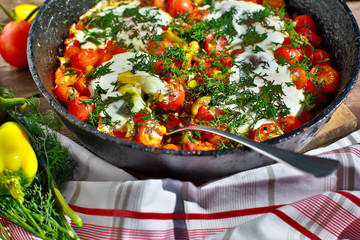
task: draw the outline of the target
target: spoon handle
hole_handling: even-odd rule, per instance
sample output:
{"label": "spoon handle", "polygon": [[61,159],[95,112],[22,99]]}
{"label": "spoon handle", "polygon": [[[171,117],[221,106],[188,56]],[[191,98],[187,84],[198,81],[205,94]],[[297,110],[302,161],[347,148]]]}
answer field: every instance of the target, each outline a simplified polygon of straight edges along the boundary
{"label": "spoon handle", "polygon": [[274,147],[270,145],[264,143],[256,142],[252,140],[227,132],[213,128],[202,126],[196,125],[198,126],[189,126],[174,131],[170,134],[186,130],[210,132],[242,144],[276,161],[285,163],[295,168],[304,172],[312,175],[316,177],[321,177],[326,176],[332,173],[341,166],[340,165],[339,161],[318,157],[306,155]]}

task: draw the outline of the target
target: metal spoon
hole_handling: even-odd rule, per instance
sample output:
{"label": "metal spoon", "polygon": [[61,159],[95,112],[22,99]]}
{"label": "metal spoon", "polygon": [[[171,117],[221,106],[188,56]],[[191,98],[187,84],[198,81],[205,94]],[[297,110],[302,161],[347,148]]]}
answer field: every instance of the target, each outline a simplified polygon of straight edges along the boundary
{"label": "metal spoon", "polygon": [[329,175],[333,172],[340,167],[340,163],[335,160],[300,154],[299,153],[277,148],[273,146],[263,143],[256,142],[252,140],[227,132],[213,128],[204,126],[196,125],[189,125],[175,130],[169,133],[169,135],[180,132],[185,131],[203,131],[213,133],[226,138],[244,145],[272,159],[276,161],[285,163],[295,168],[304,172],[312,175],[316,177],[321,177]]}

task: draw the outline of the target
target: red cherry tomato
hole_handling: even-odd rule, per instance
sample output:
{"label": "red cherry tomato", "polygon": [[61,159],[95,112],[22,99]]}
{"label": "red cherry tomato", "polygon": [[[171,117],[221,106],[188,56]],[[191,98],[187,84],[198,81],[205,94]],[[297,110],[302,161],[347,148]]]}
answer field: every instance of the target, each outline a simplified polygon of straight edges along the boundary
{"label": "red cherry tomato", "polygon": [[227,67],[230,68],[232,67],[234,62],[234,58],[233,57],[228,55],[223,55],[225,56],[220,56],[220,63],[221,63],[223,67]]}
{"label": "red cherry tomato", "polygon": [[190,21],[190,22],[195,23],[199,22],[204,21],[206,20],[209,14],[209,11],[200,9],[195,9],[187,16],[187,19],[191,20]]}
{"label": "red cherry tomato", "polygon": [[113,41],[109,40],[107,43],[107,44],[105,48],[106,51],[109,52],[114,55],[116,54],[123,53],[127,51],[126,49],[121,47],[114,44]]}
{"label": "red cherry tomato", "polygon": [[154,41],[149,41],[147,44],[147,48],[150,54],[151,53],[152,53],[156,55],[162,55],[166,52],[166,48],[168,48],[171,44],[171,42],[167,40],[162,40],[158,41],[152,40]]}
{"label": "red cherry tomato", "polygon": [[166,128],[167,129],[172,129],[178,126],[182,123],[182,120],[175,116],[174,114],[170,113],[168,115],[167,113],[167,118],[162,122],[164,122],[163,124]]}
{"label": "red cherry tomato", "polygon": [[296,24],[296,26],[306,27],[315,32],[316,30],[316,25],[312,17],[308,15],[297,15],[293,20]]}
{"label": "red cherry tomato", "polygon": [[315,74],[317,78],[312,78],[312,82],[313,81],[319,86],[321,91],[327,93],[331,93],[337,90],[339,83],[340,73],[333,69],[331,66],[327,65],[315,65],[310,72],[310,74]]}
{"label": "red cherry tomato", "polygon": [[150,4],[151,6],[159,8],[165,8],[166,5],[165,0],[152,0]]}
{"label": "red cherry tomato", "polygon": [[100,58],[101,57],[99,52],[95,50],[90,48],[85,48],[87,49],[83,49],[77,54],[72,58],[71,66],[79,69],[84,70],[89,66],[95,66],[98,62]]}
{"label": "red cherry tomato", "polygon": [[314,65],[318,64],[323,65],[330,65],[331,56],[330,55],[328,52],[322,49],[318,49],[313,52],[311,51],[308,57],[310,58],[310,62]]}
{"label": "red cherry tomato", "polygon": [[113,54],[105,49],[97,49],[97,51],[99,55],[99,60],[94,64],[96,65],[100,65],[105,62],[109,61],[111,58],[112,60]]}
{"label": "red cherry tomato", "polygon": [[247,1],[252,2],[258,4],[263,4],[263,0],[244,0]]}
{"label": "red cherry tomato", "polygon": [[79,96],[69,103],[68,108],[69,113],[70,113],[80,120],[82,121],[86,121],[91,115],[94,109],[94,105],[87,103],[82,102],[87,99],[89,99],[89,97],[83,96]]}
{"label": "red cherry tomato", "polygon": [[141,110],[142,111],[137,112],[134,117],[133,120],[135,124],[139,124],[143,122],[144,122],[150,118],[148,117],[150,113],[149,113],[145,111]]}
{"label": "red cherry tomato", "polygon": [[301,56],[301,50],[297,48],[287,47],[289,46],[285,46],[280,48],[275,51],[274,55],[276,59],[281,61],[282,59],[289,63],[291,65],[298,61],[300,61],[299,60]]}
{"label": "red cherry tomato", "polygon": [[80,52],[81,49],[80,44],[78,40],[73,40],[75,41],[71,41],[65,48],[64,55],[65,57],[69,57],[71,58]]}
{"label": "red cherry tomato", "polygon": [[263,5],[267,4],[271,7],[275,9],[279,9],[283,6],[285,5],[285,1],[283,0],[263,0]]}
{"label": "red cherry tomato", "polygon": [[81,72],[80,70],[72,68],[68,68],[60,67],[56,70],[55,75],[55,84],[58,85],[70,86],[72,85],[79,79]]}
{"label": "red cherry tomato", "polygon": [[277,123],[278,123],[281,129],[284,133],[287,133],[301,126],[302,124],[302,122],[298,119],[296,117],[289,115],[291,116],[288,116],[278,119]]}
{"label": "red cherry tomato", "polygon": [[138,129],[138,131],[137,138],[140,143],[147,146],[152,146],[156,147],[160,146],[163,140],[165,133],[162,128],[165,128],[162,126],[157,122],[151,119],[150,119],[142,123],[141,123]]}
{"label": "red cherry tomato", "polygon": [[[213,144],[219,143],[220,140],[224,139],[224,138],[218,135],[211,133],[206,132],[202,132],[201,135],[201,139],[204,139],[212,143],[215,143]],[[217,129],[222,130],[226,130],[226,127],[221,125],[222,126],[218,126]]]}
{"label": "red cherry tomato", "polygon": [[308,80],[308,77],[305,75],[307,74],[305,70],[299,67],[295,67],[290,70],[290,74],[291,74],[292,81],[295,85],[298,90],[302,89],[306,84]]}
{"label": "red cherry tomato", "polygon": [[26,21],[12,21],[6,24],[0,37],[0,52],[5,61],[11,65],[20,68],[28,66],[27,55],[26,51],[27,45],[27,39],[28,35],[31,25],[32,24]]}
{"label": "red cherry tomato", "polygon": [[80,76],[79,78],[74,84],[75,89],[79,92],[79,94],[83,96],[87,96],[90,97],[90,95],[91,95],[89,90],[88,89],[88,84],[87,84],[85,79],[84,76]]}
{"label": "red cherry tomato", "polygon": [[301,35],[305,36],[313,46],[318,47],[320,46],[322,42],[322,38],[315,33],[315,32],[308,28],[299,26],[301,27],[295,27],[296,32]]}
{"label": "red cherry tomato", "polygon": [[55,89],[55,93],[57,97],[61,102],[65,103],[69,103],[75,99],[75,98],[79,96],[79,94],[75,88],[69,86],[57,85]]}
{"label": "red cherry tomato", "polygon": [[168,87],[168,93],[164,95],[162,95],[161,99],[157,101],[157,103],[158,107],[163,109],[170,110],[175,110],[182,105],[185,99],[185,91],[182,85],[176,81],[175,82],[174,80],[169,82]]}
{"label": "red cherry tomato", "polygon": [[167,3],[166,10],[172,17],[176,17],[180,14],[182,15],[186,13],[187,12],[191,13],[193,11],[194,7],[192,4],[191,0],[168,0]]}
{"label": "red cherry tomato", "polygon": [[208,35],[205,40],[205,50],[206,50],[208,54],[215,52],[219,52],[223,50],[228,43],[228,41],[225,37],[221,36],[222,37],[216,37],[215,34],[210,34],[212,35]]}
{"label": "red cherry tomato", "polygon": [[195,118],[200,121],[213,121],[215,119],[213,115],[210,112],[208,106],[207,106],[204,105],[200,106],[196,115]]}
{"label": "red cherry tomato", "polygon": [[305,93],[306,92],[310,92],[311,94],[315,94],[316,98],[316,100],[321,101],[327,101],[327,97],[324,93],[319,90],[317,86],[315,86],[314,82],[310,80],[311,81],[308,81],[304,88]]}
{"label": "red cherry tomato", "polygon": [[293,42],[292,41],[289,37],[285,37],[283,41],[283,45],[286,45],[284,46],[289,45]]}
{"label": "red cherry tomato", "polygon": [[249,138],[254,140],[255,141],[260,142],[268,140],[282,135],[284,133],[283,132],[277,123],[267,123],[266,124],[262,124],[259,128],[254,129],[249,132]]}
{"label": "red cherry tomato", "polygon": [[308,111],[302,111],[300,115],[299,114],[298,118],[303,125],[305,123],[308,122],[314,118],[314,114]]}

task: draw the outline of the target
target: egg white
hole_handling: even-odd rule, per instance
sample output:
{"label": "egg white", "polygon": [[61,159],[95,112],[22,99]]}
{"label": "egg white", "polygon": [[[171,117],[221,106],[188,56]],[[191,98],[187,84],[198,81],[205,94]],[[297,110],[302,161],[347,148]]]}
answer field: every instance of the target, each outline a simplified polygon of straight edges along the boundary
{"label": "egg white", "polygon": [[[110,28],[105,29],[93,28],[82,30],[77,30],[74,25],[71,31],[74,33],[75,39],[82,43],[81,48],[91,48],[95,49],[100,48],[104,48],[108,40],[114,40],[122,43],[125,47],[132,48],[137,51],[141,50],[145,50],[146,43],[155,36],[163,33],[162,26],[167,26],[172,21],[172,17],[167,13],[160,9],[153,7],[143,7],[137,6],[141,3],[137,1],[130,1],[129,3],[106,7],[101,9],[94,9],[92,12],[96,13],[96,16],[104,16],[108,14],[111,14],[117,18],[121,31],[119,31],[114,39],[112,37],[109,33],[112,32]],[[123,17],[124,11],[135,8],[138,8],[138,16],[134,17]],[[93,32],[102,37],[97,37],[97,40],[101,43],[95,43],[89,40],[88,38]],[[140,15],[147,19],[152,19],[143,21],[139,19]],[[88,16],[92,15],[90,11],[87,15]]]}
{"label": "egg white", "polygon": [[[257,22],[252,25],[259,34],[266,34],[266,39],[256,45],[264,51],[254,52],[254,46],[250,45],[243,48],[244,52],[238,55],[235,59],[235,64],[231,69],[230,82],[236,82],[242,76],[247,75],[238,68],[242,63],[251,63],[256,59],[267,64],[260,64],[255,68],[254,73],[261,75],[266,74],[266,80],[272,81],[274,85],[281,85],[284,93],[283,98],[284,102],[290,111],[289,115],[298,116],[302,110],[302,103],[305,98],[303,90],[299,90],[294,86],[289,85],[285,83],[292,83],[288,65],[279,65],[273,54],[288,35],[282,31],[284,24],[277,15],[266,18],[266,25],[272,28],[266,27]],[[226,13],[232,9],[235,9],[236,13],[233,18],[232,24],[237,33],[232,39],[230,46],[234,49],[240,48],[243,41],[243,35],[248,31],[248,27],[244,24],[239,24],[238,20],[242,18],[247,14],[257,12],[266,8],[261,5],[250,2],[238,1],[233,1],[222,1],[215,4],[215,10],[211,17],[217,19],[221,18],[222,14]],[[246,112],[248,123],[241,126],[236,131],[243,133],[248,132],[250,127],[256,128],[265,123],[270,123],[274,121],[267,119],[261,119],[254,124],[254,114],[250,111],[251,106],[240,109],[235,109],[236,105],[226,106],[240,112]],[[256,87],[245,88],[257,93],[264,84],[264,80],[256,76],[254,81]],[[233,97],[236,98],[236,93]]]}
{"label": "egg white", "polygon": [[[166,92],[166,83],[159,78],[144,71],[137,71],[133,74],[132,72],[133,66],[129,60],[140,55],[146,55],[146,53],[140,52],[127,52],[115,55],[111,60],[102,64],[102,66],[111,63],[109,67],[111,72],[91,81],[89,85],[89,90],[92,97],[96,93],[96,89],[100,88],[106,91],[106,93],[101,95],[102,100],[109,103],[105,109],[101,116],[109,115],[111,118],[112,123],[118,127],[124,126],[123,125],[130,120],[130,115],[138,112],[146,107],[146,103],[143,99],[145,95],[153,95],[159,93]],[[124,99],[125,93],[130,93],[132,104],[130,109],[127,99]]]}

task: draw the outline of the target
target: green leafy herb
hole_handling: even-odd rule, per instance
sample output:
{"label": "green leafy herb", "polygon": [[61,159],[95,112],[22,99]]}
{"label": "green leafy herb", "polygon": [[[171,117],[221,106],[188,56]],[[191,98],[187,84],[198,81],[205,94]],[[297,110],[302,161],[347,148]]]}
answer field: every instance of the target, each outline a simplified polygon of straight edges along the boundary
{"label": "green leafy herb", "polygon": [[8,112],[11,120],[18,122],[27,132],[37,156],[39,164],[39,169],[33,182],[24,192],[24,201],[21,203],[10,196],[4,195],[0,197],[0,214],[4,217],[27,230],[35,235],[45,239],[78,239],[77,235],[67,221],[63,213],[64,209],[63,206],[67,206],[65,212],[72,219],[75,224],[82,224],[81,219],[68,207],[57,186],[61,187],[72,178],[76,170],[77,163],[70,157],[68,150],[61,146],[56,134],[52,129],[59,129],[60,125],[53,112],[49,111],[45,113],[41,113],[38,105],[30,105],[28,111],[24,112],[20,112],[16,111]]}

